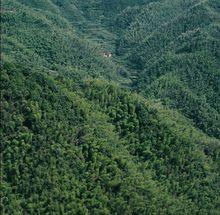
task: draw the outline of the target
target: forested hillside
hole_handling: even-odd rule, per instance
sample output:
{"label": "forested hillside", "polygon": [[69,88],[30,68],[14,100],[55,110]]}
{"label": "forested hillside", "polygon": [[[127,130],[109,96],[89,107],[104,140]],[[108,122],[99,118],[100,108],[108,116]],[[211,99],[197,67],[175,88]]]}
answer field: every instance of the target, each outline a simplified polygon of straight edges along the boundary
{"label": "forested hillside", "polygon": [[133,82],[132,87],[146,96],[152,98],[159,99],[165,105],[178,110],[193,121],[195,125],[206,133],[212,136],[219,137],[220,133],[219,127],[220,117],[219,112],[220,94],[220,72],[219,68],[220,56],[220,24],[219,1],[212,0],[208,1],[191,0],[187,1],[177,0],[172,1],[172,5],[168,0],[150,4],[143,8],[128,9],[118,16],[117,21],[119,27],[123,29],[118,41],[117,52],[133,70]]}
{"label": "forested hillside", "polygon": [[220,213],[220,156],[220,51],[220,2],[216,0],[120,0],[116,1],[98,0],[3,0],[1,6],[1,127],[0,133],[1,143],[1,214],[92,214],[123,214],[127,215],[152,214],[180,214],[216,215]]}

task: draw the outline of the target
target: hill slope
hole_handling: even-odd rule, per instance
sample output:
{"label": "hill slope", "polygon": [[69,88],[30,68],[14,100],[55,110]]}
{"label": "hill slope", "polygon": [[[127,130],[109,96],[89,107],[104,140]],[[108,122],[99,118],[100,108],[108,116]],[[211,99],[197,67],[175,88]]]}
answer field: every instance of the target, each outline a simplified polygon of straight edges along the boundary
{"label": "hill slope", "polygon": [[219,101],[220,95],[220,72],[219,68],[220,56],[219,49],[220,51],[219,29],[220,25],[219,5],[218,1],[186,1],[174,0],[171,5],[170,1],[161,1],[150,4],[143,8],[136,8],[127,10],[117,17],[118,26],[123,29],[117,47],[118,54],[122,56],[129,67],[134,70],[133,74],[133,88],[151,98],[160,99],[164,105],[177,109],[186,116],[194,121],[196,126],[211,136],[219,137],[220,117]]}
{"label": "hill slope", "polygon": [[[175,0],[171,2],[166,0],[151,1],[143,0],[118,1],[38,0],[3,0],[1,16],[2,37],[1,80],[1,185],[2,213],[9,214],[218,214],[220,210],[219,205],[220,190],[219,175],[220,170],[219,111],[219,4],[217,0],[203,1]],[[113,52],[113,58],[103,58],[103,51]]]}
{"label": "hill slope", "polygon": [[125,91],[116,86],[107,84],[103,81],[86,80],[82,86],[61,76],[51,77],[42,72],[6,63],[3,68],[2,81],[2,132],[1,136],[3,153],[2,195],[6,197],[5,202],[4,212],[11,215],[16,212],[33,214],[37,213],[106,214],[118,213],[141,214],[167,213],[174,214],[197,213],[198,212],[205,213],[209,211],[213,214],[217,213],[217,208],[219,192],[218,172],[219,168],[219,141],[208,138],[191,126],[189,122],[176,113],[165,110],[161,107],[146,101],[142,98]]}

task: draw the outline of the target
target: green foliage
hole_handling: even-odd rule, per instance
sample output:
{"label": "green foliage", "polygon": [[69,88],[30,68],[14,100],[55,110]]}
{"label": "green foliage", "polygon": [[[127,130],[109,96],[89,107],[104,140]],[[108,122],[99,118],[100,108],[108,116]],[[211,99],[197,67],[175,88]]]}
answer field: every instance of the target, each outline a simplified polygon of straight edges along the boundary
{"label": "green foliage", "polygon": [[220,132],[219,129],[220,114],[219,105],[220,92],[219,85],[220,75],[219,64],[220,58],[219,49],[220,45],[219,32],[220,15],[216,11],[218,7],[216,1],[186,1],[174,0],[171,5],[170,1],[160,1],[142,7],[132,8],[119,15],[117,19],[120,29],[120,38],[117,44],[117,53],[126,59],[126,63],[130,68],[134,70],[132,76],[133,82],[132,87],[146,96],[152,98],[161,100],[164,105],[177,109],[187,117],[193,120],[195,126],[212,136],[219,137]]}
{"label": "green foliage", "polygon": [[[219,46],[219,0],[176,0],[172,1],[164,0],[122,0],[116,1],[82,0],[3,0],[1,14],[2,40],[1,77],[1,120],[0,127],[1,149],[1,214],[129,214],[179,214],[219,214],[220,184],[220,146],[219,137],[220,131]],[[102,57],[105,51],[112,52],[113,57],[109,58]]]}

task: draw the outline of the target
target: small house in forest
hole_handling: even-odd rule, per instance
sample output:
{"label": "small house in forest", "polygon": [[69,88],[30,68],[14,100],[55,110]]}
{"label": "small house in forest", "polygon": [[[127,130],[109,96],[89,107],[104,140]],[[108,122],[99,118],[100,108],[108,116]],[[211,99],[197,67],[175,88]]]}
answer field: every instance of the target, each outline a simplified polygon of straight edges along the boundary
{"label": "small house in forest", "polygon": [[104,52],[103,51],[102,56],[108,58],[112,57],[112,53],[108,52]]}

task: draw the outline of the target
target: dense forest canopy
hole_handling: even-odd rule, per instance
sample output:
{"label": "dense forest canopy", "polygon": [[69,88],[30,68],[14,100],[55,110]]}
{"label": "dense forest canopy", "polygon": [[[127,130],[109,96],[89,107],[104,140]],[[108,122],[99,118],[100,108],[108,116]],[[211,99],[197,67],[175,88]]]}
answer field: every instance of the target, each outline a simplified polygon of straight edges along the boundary
{"label": "dense forest canopy", "polygon": [[216,215],[220,213],[220,65],[220,0],[84,0],[2,0],[1,5],[1,121],[0,125],[1,151],[1,214],[98,214],[123,214],[127,215],[152,214],[183,214]]}

